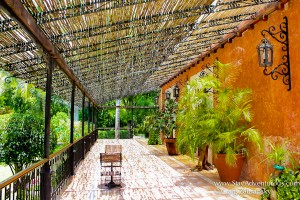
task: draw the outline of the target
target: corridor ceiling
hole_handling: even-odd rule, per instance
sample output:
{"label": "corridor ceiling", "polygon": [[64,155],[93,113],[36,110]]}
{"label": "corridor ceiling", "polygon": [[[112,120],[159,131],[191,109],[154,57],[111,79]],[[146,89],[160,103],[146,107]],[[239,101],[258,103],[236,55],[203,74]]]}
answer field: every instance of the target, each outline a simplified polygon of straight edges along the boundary
{"label": "corridor ceiling", "polygon": [[[11,5],[18,1],[32,17],[38,27],[60,54],[69,68],[95,103],[99,104],[114,99],[154,90],[172,77],[185,67],[200,59],[203,54],[208,53],[218,47],[230,38],[236,36],[241,24],[257,18],[258,12],[269,7],[278,5],[280,1],[268,0],[133,0],[13,0],[0,0],[0,67],[6,71],[10,72],[12,76],[17,77],[35,85],[40,88],[45,89],[47,66],[45,56],[45,50],[20,21],[12,14]],[[68,77],[62,72],[61,67],[57,67],[54,72],[53,83],[53,92],[69,100],[71,93],[71,85]],[[77,92],[77,102],[80,101],[80,93]]]}

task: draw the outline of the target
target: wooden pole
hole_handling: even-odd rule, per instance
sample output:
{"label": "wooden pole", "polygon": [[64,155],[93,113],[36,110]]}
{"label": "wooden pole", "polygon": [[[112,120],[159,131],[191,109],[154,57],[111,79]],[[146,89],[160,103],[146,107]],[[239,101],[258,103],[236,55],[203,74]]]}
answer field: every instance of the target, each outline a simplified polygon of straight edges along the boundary
{"label": "wooden pole", "polygon": [[[70,144],[73,144],[74,140],[74,110],[75,94],[75,86],[76,88],[74,81],[72,84],[71,102],[71,109],[70,113],[71,117],[70,132]],[[75,171],[74,161],[75,163],[74,146],[74,145],[71,146],[70,157],[70,162],[71,164],[70,169],[71,175],[73,175],[75,174],[74,169]]]}
{"label": "wooden pole", "polygon": [[[47,79],[46,84],[46,92],[45,113],[45,125],[44,146],[44,158],[49,159],[50,151],[50,135],[51,109],[52,81],[53,71],[55,63],[55,61],[51,58],[49,58],[48,63]],[[40,193],[41,191],[41,199],[50,200],[51,198],[51,179],[50,166],[50,162],[48,161],[43,165],[41,173],[41,188]]]}
{"label": "wooden pole", "polygon": [[88,105],[88,135],[90,132],[90,124],[91,118],[90,120],[91,116],[91,110],[90,112],[91,108],[91,103],[89,100]]}
{"label": "wooden pole", "polygon": [[83,140],[82,149],[83,147],[82,153],[83,151],[82,157],[84,160],[85,156],[85,140],[84,135],[85,137],[84,128],[84,123],[85,113],[84,115],[85,109],[85,96],[83,93],[82,102],[82,134]]}

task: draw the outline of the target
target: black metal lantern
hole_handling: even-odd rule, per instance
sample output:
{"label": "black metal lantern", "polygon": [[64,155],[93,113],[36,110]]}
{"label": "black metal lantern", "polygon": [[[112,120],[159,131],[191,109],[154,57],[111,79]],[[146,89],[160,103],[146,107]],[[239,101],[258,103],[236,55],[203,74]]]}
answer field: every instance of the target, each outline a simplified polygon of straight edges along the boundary
{"label": "black metal lantern", "polygon": [[263,67],[268,67],[272,66],[273,62],[273,46],[270,42],[270,41],[265,38],[263,39],[262,39],[260,43],[257,47],[258,53],[259,65]]}
{"label": "black metal lantern", "polygon": [[166,91],[165,96],[167,100],[169,100],[171,96],[171,93],[168,91]]}
{"label": "black metal lantern", "polygon": [[180,89],[179,88],[177,84],[176,84],[174,88],[173,89],[173,97],[178,98],[179,96]]}
{"label": "black metal lantern", "polygon": [[154,98],[154,102],[157,106],[158,102],[159,97],[157,96],[155,96]]}

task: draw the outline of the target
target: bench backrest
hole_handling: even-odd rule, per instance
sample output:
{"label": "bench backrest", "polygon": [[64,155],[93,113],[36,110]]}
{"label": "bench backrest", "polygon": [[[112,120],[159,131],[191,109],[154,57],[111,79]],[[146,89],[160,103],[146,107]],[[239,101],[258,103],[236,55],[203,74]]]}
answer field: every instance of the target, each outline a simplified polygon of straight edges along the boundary
{"label": "bench backrest", "polygon": [[122,145],[105,145],[105,152],[106,154],[115,153],[121,153],[122,151]]}

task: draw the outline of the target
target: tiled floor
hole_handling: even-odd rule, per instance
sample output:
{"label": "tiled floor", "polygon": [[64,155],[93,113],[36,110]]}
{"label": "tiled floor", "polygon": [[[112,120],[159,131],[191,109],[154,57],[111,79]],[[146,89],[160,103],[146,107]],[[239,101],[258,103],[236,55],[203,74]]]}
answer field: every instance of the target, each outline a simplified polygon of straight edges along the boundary
{"label": "tiled floor", "polygon": [[[171,200],[182,199],[189,200],[196,199],[211,200],[216,199],[220,200],[235,199],[247,199],[233,194],[232,190],[228,190],[224,187],[220,186],[216,187],[211,180],[197,172],[191,172],[188,167],[177,159],[166,154],[165,150],[146,145],[145,140],[133,140],[98,140],[76,171],[76,175],[73,177],[71,182],[61,196],[60,199],[65,200],[94,200],[98,199],[117,200],[130,199],[134,200],[159,199],[167,199]],[[104,152],[104,144],[120,144],[123,146],[122,183],[120,187],[109,189],[104,185],[103,177],[100,174],[101,169],[99,161],[99,156],[100,152]]]}

